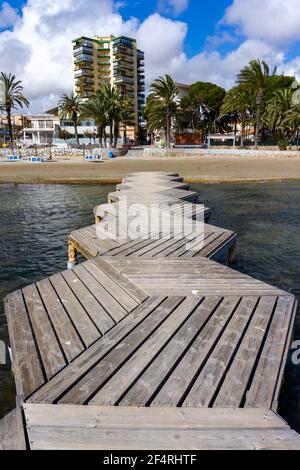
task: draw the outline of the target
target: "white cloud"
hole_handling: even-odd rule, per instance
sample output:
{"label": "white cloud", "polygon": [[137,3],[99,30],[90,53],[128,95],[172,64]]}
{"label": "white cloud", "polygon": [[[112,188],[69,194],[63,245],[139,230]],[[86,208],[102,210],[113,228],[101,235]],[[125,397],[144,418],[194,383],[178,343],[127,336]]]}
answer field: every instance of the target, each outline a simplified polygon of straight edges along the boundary
{"label": "white cloud", "polygon": [[[300,57],[286,64],[284,60],[284,50],[275,43],[253,34],[224,56],[211,48],[188,59],[184,51],[184,44],[188,30],[187,23],[165,17],[157,13],[152,14],[141,23],[135,17],[125,21],[112,0],[38,0],[28,0],[22,11],[22,17],[17,18],[12,30],[0,31],[0,70],[15,73],[19,79],[23,80],[24,92],[31,102],[31,111],[41,111],[55,105],[61,93],[71,91],[73,86],[72,56],[71,39],[84,35],[88,36],[116,34],[123,34],[138,38],[138,47],[145,51],[146,77],[147,84],[160,75],[169,73],[178,81],[189,83],[199,80],[215,82],[227,88],[233,85],[237,71],[255,57],[267,60],[272,65],[278,64],[286,73],[295,74],[300,78]],[[255,0],[245,0],[241,3],[245,5]],[[242,1],[236,0],[231,8]],[[226,10],[227,19],[230,11]]]}
{"label": "white cloud", "polygon": [[253,38],[262,40],[271,44],[281,46],[295,40],[299,40],[300,34],[300,15],[299,0],[234,0],[232,4],[227,9],[223,19],[223,23],[237,26],[240,32],[248,38]]}
{"label": "white cloud", "polygon": [[226,88],[233,86],[236,75],[240,69],[248,63],[254,57],[259,57],[265,60],[271,65],[278,65],[282,66],[283,60],[283,54],[275,48],[268,45],[259,40],[246,40],[237,48],[223,57],[216,51],[207,51],[200,53],[189,59],[182,53],[175,57],[170,63],[168,72],[175,77],[178,81],[190,83],[200,80],[205,81],[210,81]]}
{"label": "white cloud", "polygon": [[176,16],[180,15],[181,13],[187,9],[189,2],[189,0],[159,0],[158,3],[158,9],[164,13],[170,13],[175,15]]}
{"label": "white cloud", "polygon": [[5,28],[13,26],[19,18],[17,10],[13,8],[6,2],[5,1],[2,5],[0,12],[0,28]]}
{"label": "white cloud", "polygon": [[147,74],[147,78],[148,84],[159,75],[163,74],[171,70],[174,59],[183,56],[183,45],[187,32],[187,26],[185,23],[168,19],[163,17],[156,13],[147,18],[140,26],[137,31],[136,38],[137,36],[138,47],[145,51],[145,59]]}

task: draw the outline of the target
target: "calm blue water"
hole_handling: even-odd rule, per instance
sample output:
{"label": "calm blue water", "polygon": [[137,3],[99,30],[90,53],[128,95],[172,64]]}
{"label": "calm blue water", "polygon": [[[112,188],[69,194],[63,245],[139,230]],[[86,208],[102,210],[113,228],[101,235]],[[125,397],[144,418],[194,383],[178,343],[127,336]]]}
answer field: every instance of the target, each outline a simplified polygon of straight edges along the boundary
{"label": "calm blue water", "polygon": [[[66,238],[70,231],[93,223],[93,206],[106,201],[106,195],[115,186],[75,185],[0,185],[0,299],[15,289],[52,274],[66,267],[67,250]],[[192,185],[192,189],[199,191],[201,201],[214,210],[210,223],[230,228],[238,233],[238,259],[235,268],[293,293],[300,299],[300,182],[284,182],[282,183],[269,183]],[[281,396],[280,413],[300,432],[300,366],[293,366],[289,360],[285,376],[285,383]],[[13,382],[8,367],[0,366],[0,413],[4,414],[13,404],[14,395]],[[0,315],[0,339],[8,339],[4,316]],[[295,334],[295,339],[300,339],[300,315],[298,311]]]}

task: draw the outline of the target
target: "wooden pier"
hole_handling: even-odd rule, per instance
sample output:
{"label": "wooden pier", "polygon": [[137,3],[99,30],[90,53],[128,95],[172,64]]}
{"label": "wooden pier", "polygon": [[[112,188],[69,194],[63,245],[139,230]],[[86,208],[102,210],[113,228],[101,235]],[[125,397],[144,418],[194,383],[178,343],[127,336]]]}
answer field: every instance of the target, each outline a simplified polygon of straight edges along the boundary
{"label": "wooden pier", "polygon": [[[72,232],[69,238],[69,262],[73,267],[8,295],[5,302],[17,395],[17,407],[0,422],[0,435],[3,448],[58,449],[300,449],[300,437],[277,413],[278,401],[296,313],[296,302],[293,295],[237,271],[216,261],[225,255],[233,258],[236,236],[233,231],[205,224],[200,236],[196,228],[188,236],[171,233],[143,233],[144,237],[98,238],[103,232],[113,233],[119,222],[120,197],[128,196],[129,205],[142,201],[149,209],[154,202],[159,211],[173,216],[185,206],[184,216],[195,222],[206,218],[211,211],[196,203],[198,196],[183,182],[179,175],[171,173],[140,173],[128,176],[108,198],[111,202],[95,209],[97,224]],[[88,260],[76,265],[77,252]]]}

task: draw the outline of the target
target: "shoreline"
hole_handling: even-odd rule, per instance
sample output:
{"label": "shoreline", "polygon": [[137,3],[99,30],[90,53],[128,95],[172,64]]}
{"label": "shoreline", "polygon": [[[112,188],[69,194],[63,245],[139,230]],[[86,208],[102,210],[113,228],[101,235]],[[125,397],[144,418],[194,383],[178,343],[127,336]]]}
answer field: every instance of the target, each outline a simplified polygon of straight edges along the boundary
{"label": "shoreline", "polygon": [[[113,185],[122,183],[122,178],[108,179],[98,178],[100,179],[84,179],[86,178],[78,179],[49,179],[44,178],[40,179],[34,179],[31,181],[21,179],[17,181],[14,180],[0,181],[0,186],[11,185],[17,186],[18,185],[36,185],[40,184],[51,185],[67,185],[65,184],[74,185],[95,185],[99,184],[104,185]],[[191,184],[221,184],[244,183],[265,183],[295,181],[300,181],[300,177],[273,177],[267,178],[263,178],[223,179],[194,179],[184,178],[184,182]]]}
{"label": "shoreline", "polygon": [[0,184],[119,184],[125,175],[134,172],[161,171],[172,171],[180,173],[187,183],[237,183],[294,181],[300,180],[300,157],[296,158],[283,157],[281,158],[269,156],[220,156],[198,155],[193,157],[151,158],[130,158],[122,157],[109,161],[98,162],[68,161],[59,161],[45,162],[38,164],[32,164],[25,162],[0,162]]}

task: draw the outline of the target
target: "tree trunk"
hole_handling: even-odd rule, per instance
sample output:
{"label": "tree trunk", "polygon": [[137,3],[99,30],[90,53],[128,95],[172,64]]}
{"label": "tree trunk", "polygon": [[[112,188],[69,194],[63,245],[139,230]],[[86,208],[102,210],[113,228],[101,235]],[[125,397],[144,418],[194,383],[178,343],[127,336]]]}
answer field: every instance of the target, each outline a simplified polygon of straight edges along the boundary
{"label": "tree trunk", "polygon": [[98,126],[98,133],[99,145],[101,149],[103,146],[102,138],[103,134],[103,131],[102,126]]}
{"label": "tree trunk", "polygon": [[104,143],[104,147],[107,148],[107,138],[106,129],[106,125],[104,125],[103,132]]}
{"label": "tree trunk", "polygon": [[169,148],[170,148],[170,117],[169,109],[167,109],[167,114],[166,131],[166,147]]}
{"label": "tree trunk", "polygon": [[73,122],[74,126],[75,138],[78,145],[79,145],[78,129],[77,128],[77,121],[75,121]]}
{"label": "tree trunk", "polygon": [[119,133],[119,126],[120,125],[116,124],[114,126],[114,140],[113,145],[115,149],[117,146],[118,137]]}
{"label": "tree trunk", "polygon": [[124,125],[123,141],[123,144],[126,144],[127,140],[127,127],[128,126]]}
{"label": "tree trunk", "polygon": [[7,107],[6,110],[8,126],[9,130],[9,134],[12,151],[13,154],[14,152],[14,140],[12,124],[11,119],[11,108],[9,107]]}
{"label": "tree trunk", "polygon": [[110,147],[113,147],[113,124],[114,123],[110,122],[110,127],[109,125],[110,129],[110,137],[109,135],[110,139]]}
{"label": "tree trunk", "polygon": [[240,146],[243,147],[244,143],[245,124],[245,112],[243,112],[241,116],[241,131]]}
{"label": "tree trunk", "polygon": [[258,147],[258,142],[260,126],[260,120],[261,112],[262,100],[263,96],[262,92],[258,92],[257,96],[256,97],[256,113],[255,132],[255,149],[259,148]]}
{"label": "tree trunk", "polygon": [[237,114],[235,114],[234,125],[234,148],[236,144],[237,125]]}

